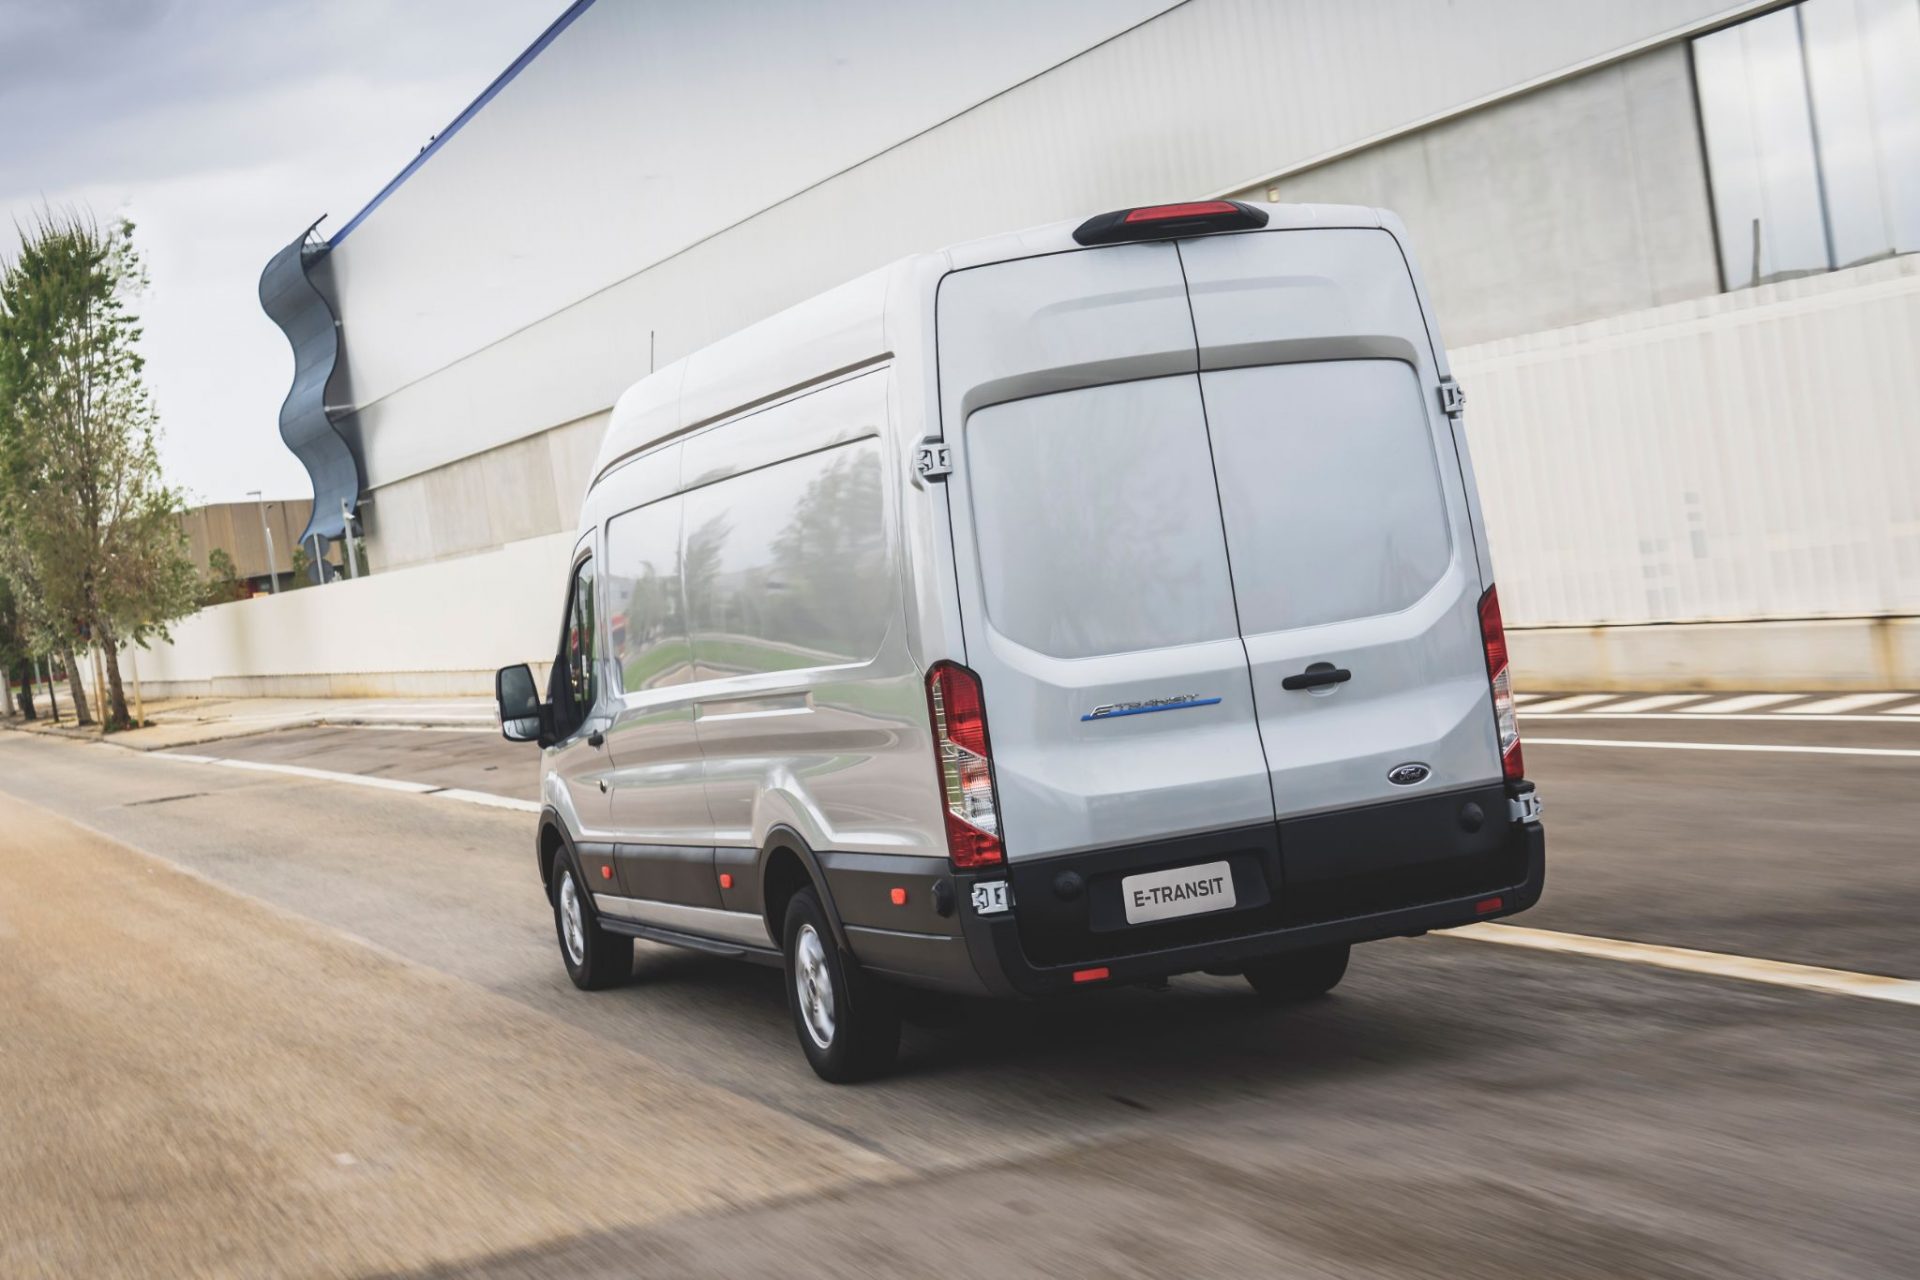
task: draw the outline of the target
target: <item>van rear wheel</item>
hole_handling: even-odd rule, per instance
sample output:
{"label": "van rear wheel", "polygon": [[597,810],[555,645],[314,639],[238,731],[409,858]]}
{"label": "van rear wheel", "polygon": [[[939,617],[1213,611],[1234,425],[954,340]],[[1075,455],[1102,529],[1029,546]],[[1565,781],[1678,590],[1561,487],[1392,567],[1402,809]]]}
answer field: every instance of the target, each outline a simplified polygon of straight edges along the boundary
{"label": "van rear wheel", "polygon": [[816,1074],[832,1083],[847,1083],[871,1078],[890,1069],[897,1058],[901,1019],[895,995],[839,949],[819,901],[812,889],[802,889],[789,902],[783,931],[788,1001],[802,1050]]}
{"label": "van rear wheel", "polygon": [[1321,996],[1332,990],[1342,979],[1347,968],[1350,954],[1349,945],[1339,945],[1285,953],[1250,963],[1243,970],[1244,976],[1262,998],[1272,1003],[1293,1003]]}

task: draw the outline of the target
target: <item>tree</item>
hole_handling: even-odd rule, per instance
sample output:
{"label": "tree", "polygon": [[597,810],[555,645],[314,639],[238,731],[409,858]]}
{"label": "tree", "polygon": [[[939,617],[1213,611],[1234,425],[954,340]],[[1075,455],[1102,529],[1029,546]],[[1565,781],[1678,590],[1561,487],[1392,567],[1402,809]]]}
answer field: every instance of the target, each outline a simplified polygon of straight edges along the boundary
{"label": "tree", "polygon": [[86,214],[45,212],[22,231],[19,257],[0,267],[0,565],[31,604],[28,610],[43,648],[62,654],[73,682],[76,706],[86,720],[75,644],[99,642],[108,660],[109,722],[124,726],[128,719],[116,658],[120,644],[167,636],[166,625],[198,608],[199,587],[179,521],[182,496],[163,482],[157,448],[158,421],[143,381],[139,326],[128,305],[146,283],[128,220],[104,231]]}
{"label": "tree", "polygon": [[202,605],[211,605],[239,600],[247,595],[246,589],[239,579],[236,566],[231,556],[225,549],[216,547],[210,551],[208,561],[208,579],[202,595]]}

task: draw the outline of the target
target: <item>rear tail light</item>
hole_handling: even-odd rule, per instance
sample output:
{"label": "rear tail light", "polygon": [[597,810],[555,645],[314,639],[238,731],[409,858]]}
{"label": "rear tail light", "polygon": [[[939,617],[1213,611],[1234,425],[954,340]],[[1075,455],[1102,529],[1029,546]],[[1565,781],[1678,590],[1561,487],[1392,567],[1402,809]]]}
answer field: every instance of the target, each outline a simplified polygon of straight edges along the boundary
{"label": "rear tail light", "polygon": [[1084,246],[1142,240],[1171,238],[1227,231],[1251,230],[1266,226],[1269,217],[1264,211],[1239,201],[1212,200],[1130,208],[1097,215],[1082,223],[1073,233],[1074,240]]}
{"label": "rear tail light", "polygon": [[1507,649],[1496,586],[1490,586],[1479,602],[1479,617],[1486,664],[1491,690],[1504,776],[1509,781],[1519,781],[1525,774],[1511,679]]}
{"label": "rear tail light", "polygon": [[934,664],[926,678],[950,859],[957,870],[1002,864],[1006,860],[1001,838],[983,698],[978,675],[955,663],[944,661]]}

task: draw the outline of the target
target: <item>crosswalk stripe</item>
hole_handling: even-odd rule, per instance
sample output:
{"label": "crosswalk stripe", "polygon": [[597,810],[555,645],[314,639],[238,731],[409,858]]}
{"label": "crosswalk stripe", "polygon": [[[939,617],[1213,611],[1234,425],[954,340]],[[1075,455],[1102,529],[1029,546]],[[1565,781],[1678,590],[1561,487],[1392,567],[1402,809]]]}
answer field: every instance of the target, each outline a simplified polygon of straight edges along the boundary
{"label": "crosswalk stripe", "polygon": [[1635,699],[1606,708],[1609,714],[1639,713],[1674,707],[1684,703],[1699,701],[1709,695],[1697,694],[1664,694]]}
{"label": "crosswalk stripe", "polygon": [[1798,694],[1751,694],[1727,698],[1705,704],[1686,707],[1685,714],[1716,714],[1747,711],[1791,701],[1806,695]]}
{"label": "crosswalk stripe", "polygon": [[1881,708],[1879,714],[1894,715],[1920,715],[1920,701],[1915,703],[1905,704]]}
{"label": "crosswalk stripe", "polygon": [[1536,693],[1515,693],[1512,698],[1516,704],[1524,704],[1538,699],[1544,695]]}
{"label": "crosswalk stripe", "polygon": [[1551,701],[1530,706],[1526,709],[1528,714],[1569,711],[1578,708],[1590,707],[1595,704],[1609,701],[1617,695],[1607,694],[1587,694],[1560,698]]}
{"label": "crosswalk stripe", "polygon": [[1781,714],[1790,715],[1828,714],[1849,712],[1910,697],[1910,694],[1877,692],[1849,694],[1782,709]]}

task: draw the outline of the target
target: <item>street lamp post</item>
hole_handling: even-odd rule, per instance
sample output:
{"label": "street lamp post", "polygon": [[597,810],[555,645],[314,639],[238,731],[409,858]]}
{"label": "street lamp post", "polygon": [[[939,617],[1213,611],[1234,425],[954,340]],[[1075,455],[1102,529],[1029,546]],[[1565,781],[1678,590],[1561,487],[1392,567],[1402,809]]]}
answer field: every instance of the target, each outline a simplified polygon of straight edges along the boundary
{"label": "street lamp post", "polygon": [[254,496],[258,504],[261,524],[266,548],[268,573],[271,593],[278,594],[278,589],[274,544],[266,516],[264,500],[261,491],[249,491],[248,496]]}

